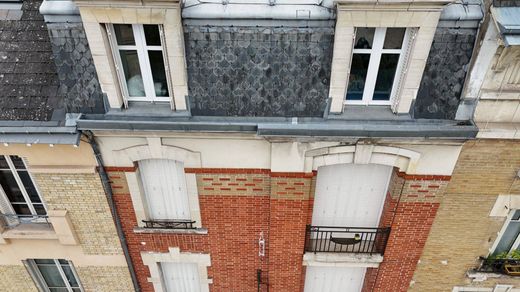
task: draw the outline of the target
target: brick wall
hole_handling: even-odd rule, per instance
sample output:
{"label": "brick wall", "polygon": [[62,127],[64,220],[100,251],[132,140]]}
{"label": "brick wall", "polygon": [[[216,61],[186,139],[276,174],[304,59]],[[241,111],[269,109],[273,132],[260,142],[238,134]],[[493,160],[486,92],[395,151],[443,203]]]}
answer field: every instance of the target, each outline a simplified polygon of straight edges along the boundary
{"label": "brick wall", "polygon": [[417,176],[407,175],[394,171],[391,179],[380,222],[380,226],[391,226],[391,231],[386,248],[383,261],[378,268],[367,269],[364,283],[363,292],[373,291],[383,292],[390,291],[394,292],[407,291],[438,209],[440,200],[445,193],[450,177],[442,176]]}
{"label": "brick wall", "polygon": [[[125,177],[124,172],[112,170],[110,175],[117,205],[141,287],[145,291],[153,291],[152,285],[146,280],[150,276],[148,267],[144,266],[140,257],[141,251],[167,252],[169,247],[179,247],[182,252],[201,252],[211,254],[211,265],[208,269],[208,276],[214,280],[210,291],[257,291],[256,270],[262,269],[264,281],[268,279],[270,291],[296,292],[303,291],[305,272],[302,262],[306,225],[311,223],[313,197],[315,185],[315,173],[272,173],[267,170],[221,169],[186,169],[186,173],[196,173],[203,227],[208,229],[208,235],[157,233],[134,233],[137,224]],[[408,287],[442,197],[450,177],[432,176],[410,176],[394,171],[383,213],[381,226],[393,226],[383,262],[378,269],[368,269],[363,291],[406,291]],[[262,231],[266,242],[266,257],[258,257],[258,239]]]}
{"label": "brick wall", "polygon": [[[215,169],[186,169],[186,173],[196,173],[198,187],[202,226],[208,230],[208,235],[155,233],[137,233],[133,231],[137,224],[124,173],[120,171],[113,171],[109,173],[118,210],[142,291],[153,291],[153,287],[147,280],[150,275],[148,267],[143,265],[140,255],[141,251],[167,252],[169,247],[179,247],[182,252],[196,252],[209,253],[211,257],[211,265],[208,269],[208,276],[214,280],[210,291],[257,291],[257,269],[262,270],[263,281],[268,281],[270,291],[300,291],[303,281],[302,263],[305,227],[309,219],[309,198],[313,184],[313,174],[271,173],[267,170]],[[266,242],[265,256],[260,258],[258,242],[261,232]],[[267,287],[263,284],[262,291],[267,291]]]}
{"label": "brick wall", "polygon": [[416,271],[413,277],[414,282],[409,291],[451,291],[454,286],[464,286],[493,287],[496,283],[520,285],[520,278],[502,278],[472,283],[466,276],[467,271],[479,265],[478,256],[486,256],[504,222],[505,217],[490,217],[489,214],[499,194],[520,194],[520,180],[514,178],[516,172],[520,167],[520,142],[516,141],[494,140],[476,140],[465,143],[454,171],[452,179],[442,200],[439,210]]}
{"label": "brick wall", "polygon": [[9,291],[24,292],[38,292],[38,291],[29,274],[26,269],[23,265],[11,265],[7,266],[3,265],[0,265],[0,291],[4,291],[9,292]]}

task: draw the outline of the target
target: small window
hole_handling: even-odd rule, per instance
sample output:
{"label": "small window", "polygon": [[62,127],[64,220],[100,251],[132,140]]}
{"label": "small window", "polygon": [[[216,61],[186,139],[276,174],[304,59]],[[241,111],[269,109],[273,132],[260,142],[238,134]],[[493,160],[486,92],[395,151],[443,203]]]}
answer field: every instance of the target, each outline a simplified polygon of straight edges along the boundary
{"label": "small window", "polygon": [[25,263],[34,281],[41,292],[83,292],[79,279],[70,261],[59,259],[34,259],[32,260],[27,260]]}
{"label": "small window", "polygon": [[515,250],[519,250],[520,238],[519,240],[520,230],[520,210],[512,210],[509,215],[498,237],[495,242],[493,250],[492,255],[495,255],[503,253],[509,253]]}
{"label": "small window", "polygon": [[112,40],[114,56],[121,82],[121,86],[126,99],[130,101],[166,102],[171,100],[162,42],[161,37],[161,27],[157,25],[121,24],[106,25]]}
{"label": "small window", "polygon": [[395,82],[402,59],[403,45],[405,42],[407,28],[356,28],[356,33],[352,58],[346,98],[346,104],[362,104],[389,105],[395,89]]}
{"label": "small window", "polygon": [[46,215],[46,209],[30,174],[23,159],[18,156],[12,155],[0,155],[0,206],[4,214],[9,213],[9,214],[24,215],[31,217],[35,215]]}
{"label": "small window", "polygon": [[190,211],[189,201],[186,184],[186,179],[184,171],[184,167],[182,163],[174,160],[151,159],[139,161],[139,169],[148,208],[149,219],[158,221],[163,220],[190,220],[191,216]]}

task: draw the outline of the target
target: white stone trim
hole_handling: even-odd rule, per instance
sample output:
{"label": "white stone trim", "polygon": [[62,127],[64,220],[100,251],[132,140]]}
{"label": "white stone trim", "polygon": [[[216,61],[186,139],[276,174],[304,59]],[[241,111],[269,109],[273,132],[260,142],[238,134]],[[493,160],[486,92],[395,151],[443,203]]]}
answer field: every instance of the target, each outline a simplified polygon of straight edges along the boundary
{"label": "white stone trim", "polygon": [[515,209],[520,209],[520,194],[501,194],[499,195],[498,195],[494,205],[489,215],[491,217],[507,217],[509,213],[510,210]]}
{"label": "white stone trim", "polygon": [[330,253],[319,253],[306,252],[303,257],[303,266],[323,266],[346,267],[358,267],[377,268],[383,260],[383,256],[376,254],[372,255],[364,254]]}
{"label": "white stone trim", "polygon": [[168,253],[141,252],[141,257],[144,264],[149,268],[151,277],[147,280],[153,284],[155,292],[167,292],[163,282],[161,270],[159,264],[163,262],[178,263],[197,263],[200,280],[201,292],[209,292],[209,286],[212,282],[212,280],[208,278],[207,267],[211,266],[210,254],[184,252],[180,252],[180,248],[174,248],[170,247]]}
{"label": "white stone trim", "polygon": [[[201,168],[201,157],[200,152],[195,152],[187,150],[183,148],[167,145],[163,145],[160,138],[152,137],[154,138],[147,138],[148,145],[138,145],[114,151],[114,155],[121,164],[117,165],[132,165],[137,161],[149,159],[165,159],[178,161],[183,163],[185,167]],[[139,178],[139,168],[134,172],[126,172],[125,174],[134,209],[136,216],[138,226],[143,228],[144,224],[142,220],[149,218],[143,187]],[[190,209],[191,219],[197,222],[193,225],[198,228],[202,228],[201,216],[196,178],[196,175],[192,173],[185,173],[187,193]]]}
{"label": "white stone trim", "polygon": [[187,75],[180,4],[173,3],[167,7],[122,7],[106,7],[84,6],[85,2],[79,2],[78,5],[93,58],[100,84],[103,91],[107,96],[111,108],[120,108],[124,103],[119,84],[109,40],[103,25],[112,23],[123,24],[153,24],[162,25],[165,37],[164,49],[167,57],[165,64],[169,64],[169,74],[171,78],[170,82],[173,89],[173,97],[175,110],[187,110],[186,97],[188,93]]}
{"label": "white stone trim", "polygon": [[354,146],[337,146],[314,149],[306,152],[305,171],[309,172],[317,169],[322,166],[353,163],[358,164],[377,164],[386,165],[394,167],[398,167],[401,172],[414,173],[421,155],[419,152],[397,147],[372,145],[373,144],[363,144],[359,143]]}
{"label": "white stone trim", "polygon": [[348,84],[354,37],[355,27],[395,27],[418,28],[413,47],[408,49],[407,66],[400,74],[405,74],[399,85],[398,95],[393,98],[397,104],[391,108],[397,113],[408,113],[411,105],[416,96],[434,35],[443,3],[439,2],[419,10],[410,9],[412,5],[394,5],[390,6],[382,4],[376,6],[368,4],[338,4],[335,38],[329,94],[331,98],[331,113],[341,113],[344,107],[343,105]]}

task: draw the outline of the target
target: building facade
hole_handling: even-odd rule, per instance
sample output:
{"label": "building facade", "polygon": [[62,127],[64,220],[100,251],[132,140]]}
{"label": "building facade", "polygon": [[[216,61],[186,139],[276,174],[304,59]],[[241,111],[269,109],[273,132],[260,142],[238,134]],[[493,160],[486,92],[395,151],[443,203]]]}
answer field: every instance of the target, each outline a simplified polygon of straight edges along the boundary
{"label": "building facade", "polygon": [[72,76],[66,81],[57,72],[77,65],[58,58],[52,46],[58,39],[58,32],[45,22],[40,11],[41,1],[0,3],[0,89],[0,123],[2,128],[0,152],[0,208],[1,212],[0,245],[0,291],[132,291],[133,287],[128,267],[97,168],[97,163],[91,147],[70,122],[67,112],[96,112],[95,106],[73,94],[65,87],[78,80]]}

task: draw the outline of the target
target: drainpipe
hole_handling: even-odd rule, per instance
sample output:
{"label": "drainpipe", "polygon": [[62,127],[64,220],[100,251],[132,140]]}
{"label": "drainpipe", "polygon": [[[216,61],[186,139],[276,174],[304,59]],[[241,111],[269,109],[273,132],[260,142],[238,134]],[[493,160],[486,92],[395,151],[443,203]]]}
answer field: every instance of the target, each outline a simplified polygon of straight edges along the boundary
{"label": "drainpipe", "polygon": [[99,174],[107,199],[110,208],[113,216],[116,227],[117,232],[121,243],[124,255],[127,263],[134,288],[136,292],[141,292],[138,282],[136,274],[133,266],[130,254],[128,248],[127,243],[117,211],[113,197],[112,189],[110,185],[108,176],[105,170],[101,154],[99,150],[99,146],[95,140],[92,131],[82,131],[91,146],[99,166]]}

